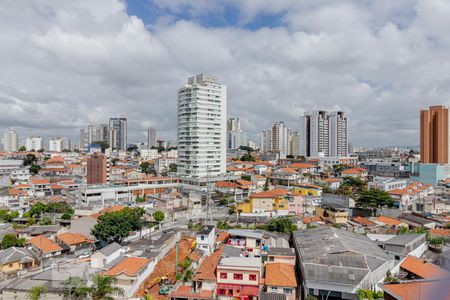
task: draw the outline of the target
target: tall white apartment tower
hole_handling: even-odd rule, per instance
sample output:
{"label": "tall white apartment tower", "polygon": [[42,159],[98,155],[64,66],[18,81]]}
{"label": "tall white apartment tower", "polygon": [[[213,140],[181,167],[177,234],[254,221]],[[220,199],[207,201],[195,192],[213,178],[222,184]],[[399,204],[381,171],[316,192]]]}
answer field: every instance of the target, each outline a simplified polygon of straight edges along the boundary
{"label": "tall white apartment tower", "polygon": [[286,156],[288,152],[289,130],[284,123],[285,122],[280,121],[275,123],[274,123],[271,130],[272,136],[272,152],[279,153],[282,157],[286,157]]}
{"label": "tall white apartment tower", "polygon": [[156,129],[154,128],[148,128],[148,133],[147,131],[148,137],[148,149],[150,149],[157,146],[156,133]]}
{"label": "tall white apartment tower", "polygon": [[110,137],[110,147],[116,148],[119,150],[126,150],[127,148],[127,118],[111,118],[109,119]]}
{"label": "tall white apartment tower", "polygon": [[348,142],[347,119],[343,112],[312,111],[314,112],[306,112],[300,119],[300,155],[308,157],[322,156],[331,157],[340,157],[348,155]]}
{"label": "tall white apartment tower", "polygon": [[179,176],[201,178],[217,176],[226,173],[227,115],[227,90],[226,86],[220,83],[216,77],[204,74],[201,74],[196,76],[188,78],[187,84],[178,90],[178,104],[177,127],[178,151],[178,162],[177,171]]}
{"label": "tall white apartment tower", "polygon": [[4,151],[9,152],[13,152],[18,151],[18,134],[16,129],[15,129],[10,128],[5,131],[3,141],[3,147]]}
{"label": "tall white apartment tower", "polygon": [[247,144],[246,137],[245,133],[241,130],[240,122],[239,118],[229,118],[227,124],[227,148],[230,149],[237,149],[241,146],[243,146]]}

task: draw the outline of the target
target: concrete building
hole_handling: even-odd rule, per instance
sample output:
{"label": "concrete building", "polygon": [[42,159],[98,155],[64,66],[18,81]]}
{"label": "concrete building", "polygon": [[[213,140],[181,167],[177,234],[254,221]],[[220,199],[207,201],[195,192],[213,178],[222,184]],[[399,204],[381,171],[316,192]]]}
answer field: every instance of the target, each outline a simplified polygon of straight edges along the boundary
{"label": "concrete building", "polygon": [[126,150],[127,148],[127,118],[110,118],[109,121],[110,147],[116,148],[119,150]]}
{"label": "concrete building", "polygon": [[272,137],[272,147],[271,151],[275,153],[279,153],[280,154],[280,158],[285,158],[288,152],[289,144],[289,130],[284,123],[285,122],[280,121],[273,124],[271,129]]}
{"label": "concrete building", "polygon": [[148,149],[150,149],[157,146],[156,139],[156,129],[151,127],[147,129],[147,143]]}
{"label": "concrete building", "polygon": [[108,165],[106,156],[98,152],[96,152],[89,156],[87,163],[87,184],[104,184],[108,182]]}
{"label": "concrete building", "polygon": [[204,252],[208,255],[210,255],[214,251],[214,247],[216,238],[216,229],[214,225],[204,225],[198,233],[197,231],[196,238],[196,248]]}
{"label": "concrete building", "polygon": [[140,154],[141,158],[144,160],[153,160],[159,157],[160,156],[157,149],[141,149]]}
{"label": "concrete building", "polygon": [[29,137],[26,139],[26,143],[25,146],[27,151],[37,151],[41,149],[43,149],[42,138],[37,136],[33,137]]}
{"label": "concrete building", "polygon": [[61,138],[53,138],[49,140],[49,146],[48,150],[51,152],[62,152],[63,148],[63,139]]}
{"label": "concrete building", "polygon": [[271,151],[272,147],[272,134],[271,129],[266,129],[261,132],[261,145],[260,150],[263,152],[267,152]]}
{"label": "concrete building", "polygon": [[241,129],[240,121],[239,118],[229,118],[227,124],[227,148],[230,149],[237,149],[241,146],[243,146],[247,145],[246,137],[244,132]]}
{"label": "concrete building", "polygon": [[10,128],[5,131],[3,139],[3,150],[6,152],[13,152],[18,151],[18,134],[16,129],[15,129]]}
{"label": "concrete building", "polygon": [[293,244],[297,254],[301,294],[304,300],[309,294],[318,298],[347,299],[357,299],[358,289],[374,289],[378,283],[384,279],[386,272],[391,270],[394,266],[394,260],[387,255],[378,245],[362,235],[331,227],[320,227],[311,229],[300,230],[293,233]]}
{"label": "concrete building", "polygon": [[98,132],[93,125],[88,125],[87,127],[80,129],[80,139],[79,146],[80,150],[87,150],[90,144],[94,143],[93,142],[98,140]]}
{"label": "concrete building", "polygon": [[108,143],[109,141],[109,128],[108,124],[100,124],[98,128],[98,141],[103,141],[101,142]]}
{"label": "concrete building", "polygon": [[321,111],[315,111],[311,112],[306,112],[300,119],[300,154],[306,157],[317,156],[326,156],[337,157],[348,156],[348,141],[347,118],[342,111],[333,112]]}
{"label": "concrete building", "polygon": [[300,155],[300,135],[298,131],[294,131],[289,133],[289,146],[288,155],[296,156]]}
{"label": "concrete building", "polygon": [[186,85],[178,90],[178,121],[177,128],[178,150],[178,165],[177,170],[179,175],[183,177],[192,177],[201,178],[218,176],[226,173],[226,142],[227,90],[226,86],[219,82],[216,77],[203,74],[189,78]]}
{"label": "concrete building", "polygon": [[421,163],[432,163],[445,164],[449,163],[449,153],[450,149],[449,144],[449,109],[445,106],[440,105],[438,106],[430,106],[428,110],[420,110],[420,145]]}
{"label": "concrete building", "polygon": [[403,189],[407,187],[407,180],[405,179],[401,179],[385,177],[375,177],[372,181],[368,182],[368,188],[371,189],[377,189],[383,191],[390,191],[396,189]]}

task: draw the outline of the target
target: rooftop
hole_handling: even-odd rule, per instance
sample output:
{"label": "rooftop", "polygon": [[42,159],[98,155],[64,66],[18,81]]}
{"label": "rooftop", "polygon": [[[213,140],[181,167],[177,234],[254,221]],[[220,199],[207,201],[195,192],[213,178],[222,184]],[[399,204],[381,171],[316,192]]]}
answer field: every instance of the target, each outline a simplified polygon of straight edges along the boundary
{"label": "rooftop", "polygon": [[280,263],[268,263],[266,266],[266,271],[265,284],[269,286],[274,286],[291,287],[295,288],[297,285],[295,270],[293,265],[286,264]]}
{"label": "rooftop", "polygon": [[446,278],[450,277],[450,273],[433,264],[419,258],[412,256],[407,256],[407,258],[401,263],[400,267],[411,273],[415,274],[420,277],[424,279],[433,279]]}

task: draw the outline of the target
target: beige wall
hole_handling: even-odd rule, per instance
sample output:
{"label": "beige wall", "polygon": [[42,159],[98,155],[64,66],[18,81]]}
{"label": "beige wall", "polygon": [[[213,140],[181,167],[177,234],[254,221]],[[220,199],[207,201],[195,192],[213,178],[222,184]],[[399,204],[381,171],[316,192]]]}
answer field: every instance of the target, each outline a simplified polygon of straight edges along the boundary
{"label": "beige wall", "polygon": [[[217,283],[228,284],[250,285],[252,285],[259,286],[260,280],[260,274],[259,269],[252,270],[248,270],[225,268],[218,266],[217,271]],[[234,279],[233,275],[234,273],[243,274],[243,279],[241,280]],[[256,275],[256,280],[254,281],[249,280],[249,275],[252,274]],[[224,279],[220,278],[221,273],[227,273],[227,279]]]}

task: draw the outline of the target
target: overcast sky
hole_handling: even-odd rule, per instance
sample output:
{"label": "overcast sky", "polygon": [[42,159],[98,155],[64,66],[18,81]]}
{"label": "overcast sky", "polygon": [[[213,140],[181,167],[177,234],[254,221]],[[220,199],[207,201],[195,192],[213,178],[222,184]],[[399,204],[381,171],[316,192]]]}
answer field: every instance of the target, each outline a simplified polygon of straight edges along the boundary
{"label": "overcast sky", "polygon": [[10,127],[18,128],[20,135],[67,136],[77,140],[79,128],[88,124],[99,124],[114,116],[126,116],[129,121],[129,143],[144,139],[146,126],[154,126],[165,139],[174,139],[176,130],[176,92],[189,76],[204,72],[216,75],[228,86],[228,116],[240,117],[243,128],[256,138],[258,133],[275,121],[282,120],[293,130],[297,130],[299,117],[303,112],[316,109],[342,110],[348,113],[351,143],[359,145],[419,144],[419,110],[433,104],[448,104],[450,97],[450,0],[362,0],[358,1],[314,0],[129,0],[2,0],[0,6],[0,130]]}

